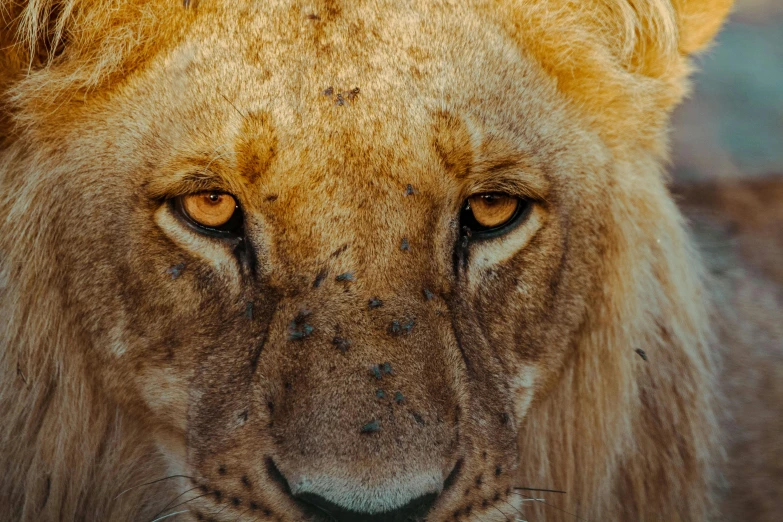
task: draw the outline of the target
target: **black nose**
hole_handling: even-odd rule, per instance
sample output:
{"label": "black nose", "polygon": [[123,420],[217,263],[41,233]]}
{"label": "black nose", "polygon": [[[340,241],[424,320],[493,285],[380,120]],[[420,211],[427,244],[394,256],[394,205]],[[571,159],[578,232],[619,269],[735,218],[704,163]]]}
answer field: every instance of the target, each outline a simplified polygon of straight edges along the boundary
{"label": "black nose", "polygon": [[429,512],[438,495],[433,493],[422,496],[397,509],[387,512],[371,514],[346,510],[319,496],[311,493],[303,493],[295,497],[311,507],[314,514],[324,514],[339,522],[403,522],[423,520],[424,516]]}

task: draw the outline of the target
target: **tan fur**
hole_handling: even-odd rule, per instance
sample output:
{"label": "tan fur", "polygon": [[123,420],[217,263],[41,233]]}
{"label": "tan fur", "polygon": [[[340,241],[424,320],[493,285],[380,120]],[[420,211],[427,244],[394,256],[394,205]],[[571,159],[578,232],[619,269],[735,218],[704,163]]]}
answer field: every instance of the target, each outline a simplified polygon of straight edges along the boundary
{"label": "tan fur", "polygon": [[[701,520],[775,519],[774,492],[748,496],[738,478],[775,476],[758,458],[748,469],[720,456],[739,457],[743,443],[727,443],[721,379],[744,365],[728,353],[752,341],[720,330],[737,288],[716,286],[705,271],[662,175],[669,113],[687,91],[688,55],[706,47],[731,6],[729,0],[389,2],[212,2],[41,0],[1,3],[0,106],[0,315],[0,372],[0,520],[148,520],[180,510],[179,519],[302,520],[308,516],[290,494],[318,487],[344,506],[372,511],[396,508],[423,491],[441,493],[427,520]],[[462,247],[456,219],[467,195],[498,190],[534,200],[530,218],[503,237]],[[246,214],[244,241],[206,238],[179,221],[165,199],[211,188],[235,194]],[[779,305],[767,296],[760,311],[738,321],[761,321]],[[566,495],[545,494],[549,505],[527,501],[544,495],[515,487],[565,489]],[[753,388],[729,389],[737,416]],[[728,505],[715,498],[740,494],[749,500]],[[782,337],[770,327],[770,360]],[[753,413],[761,418],[776,407],[772,398]],[[378,421],[379,432],[361,432],[370,419]],[[373,366],[386,362],[395,370],[378,375]]]}

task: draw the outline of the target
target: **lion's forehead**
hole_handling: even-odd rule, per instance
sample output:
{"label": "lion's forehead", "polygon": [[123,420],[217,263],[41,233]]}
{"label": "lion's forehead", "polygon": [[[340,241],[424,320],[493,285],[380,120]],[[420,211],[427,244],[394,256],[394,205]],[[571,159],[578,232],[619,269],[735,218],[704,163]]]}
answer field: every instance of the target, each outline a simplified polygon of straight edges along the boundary
{"label": "lion's forehead", "polygon": [[[141,131],[133,130],[140,156],[149,161],[148,136],[155,136],[155,161],[185,168],[184,157],[202,155],[213,169],[225,162],[232,177],[243,174],[242,164],[252,162],[262,168],[248,180],[259,191],[250,199],[280,198],[279,206],[288,209],[277,218],[286,237],[296,239],[298,229],[304,227],[303,234],[323,238],[396,226],[395,237],[421,236],[445,208],[451,213],[465,186],[444,168],[443,153],[475,163],[518,163],[520,175],[566,177],[585,156],[574,157],[580,146],[567,147],[571,142],[593,147],[593,138],[585,140],[578,120],[570,118],[550,79],[500,31],[455,7],[422,11],[419,5],[404,11],[391,5],[372,10],[359,6],[344,7],[338,16],[322,6],[259,5],[203,12],[176,46],[156,59],[126,89],[133,101],[122,110],[146,110],[146,117],[114,114],[123,127],[131,120]],[[338,230],[329,227],[329,220],[312,217],[338,216],[347,225]],[[400,202],[399,195],[408,190],[428,196]],[[457,141],[467,154],[446,143],[442,148],[437,140]],[[160,118],[160,106],[166,107],[168,116]]]}
{"label": "lion's forehead", "polygon": [[459,12],[458,8],[422,11],[419,5],[404,10],[394,6],[341,8],[338,15],[318,3],[309,8],[266,3],[241,9],[216,10],[200,17],[177,47],[153,68],[156,85],[164,86],[168,106],[198,107],[197,116],[207,117],[215,108],[203,104],[207,99],[223,115],[229,99],[242,112],[264,111],[270,114],[276,126],[277,140],[303,150],[338,146],[346,133],[359,144],[375,149],[389,148],[409,156],[421,149],[422,141],[428,140],[432,112],[446,107],[477,119],[495,119],[494,126],[514,126],[516,131],[540,133],[534,122],[526,123],[523,114],[556,112],[550,93],[542,95],[547,83],[533,63],[528,63],[501,32],[474,21],[475,15]]}

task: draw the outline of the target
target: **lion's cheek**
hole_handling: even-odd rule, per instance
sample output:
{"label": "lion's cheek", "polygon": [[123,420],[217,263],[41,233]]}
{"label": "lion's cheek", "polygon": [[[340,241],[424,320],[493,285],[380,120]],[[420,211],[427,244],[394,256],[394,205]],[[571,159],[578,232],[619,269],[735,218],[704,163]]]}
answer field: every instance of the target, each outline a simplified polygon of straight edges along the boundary
{"label": "lion's cheek", "polygon": [[159,426],[164,426],[166,432],[184,436],[187,426],[187,408],[189,396],[186,377],[172,367],[161,367],[159,368],[147,368],[138,378],[138,382],[141,399],[146,410],[150,413],[154,423]]}
{"label": "lion's cheek", "polygon": [[538,375],[538,369],[536,365],[532,364],[524,364],[511,379],[510,389],[513,402],[513,409],[515,429],[518,429],[527,414],[533,399]]}
{"label": "lion's cheek", "polygon": [[181,249],[207,262],[217,272],[221,274],[225,290],[234,294],[238,293],[241,287],[236,264],[229,253],[229,248],[224,244],[202,236],[195,232],[184,227],[172,214],[167,205],[162,205],[155,214],[156,225]]}
{"label": "lion's cheek", "polygon": [[469,271],[469,287],[472,292],[478,292],[482,286],[486,284],[486,274],[496,271],[500,267],[511,262],[530,242],[547,222],[547,211],[537,203],[533,208],[527,220],[506,236],[501,241],[497,239],[478,243],[473,247],[475,251],[472,256]]}

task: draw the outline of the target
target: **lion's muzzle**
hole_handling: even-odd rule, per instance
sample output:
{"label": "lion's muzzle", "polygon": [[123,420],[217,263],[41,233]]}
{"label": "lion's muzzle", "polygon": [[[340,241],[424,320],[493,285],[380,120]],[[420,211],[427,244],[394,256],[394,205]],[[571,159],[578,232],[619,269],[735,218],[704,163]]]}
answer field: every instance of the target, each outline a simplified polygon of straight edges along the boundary
{"label": "lion's muzzle", "polygon": [[[361,274],[330,273],[304,290],[282,296],[261,322],[267,322],[265,340],[246,390],[256,404],[256,414],[251,407],[247,423],[258,422],[251,429],[220,430],[223,449],[218,457],[211,448],[205,458],[238,463],[227,466],[239,473],[254,468],[248,475],[275,479],[280,494],[293,499],[303,510],[318,515],[326,512],[339,520],[402,520],[426,514],[444,489],[444,484],[461,456],[460,448],[466,438],[459,428],[460,398],[465,396],[455,362],[460,356],[445,303],[418,288],[394,293],[362,284]],[[212,417],[196,424],[212,431],[219,423]],[[256,454],[255,463],[232,458],[232,454]],[[227,401],[242,395],[234,388],[225,392]],[[213,415],[217,408],[205,408],[205,414]],[[220,401],[217,396],[205,400]]]}

